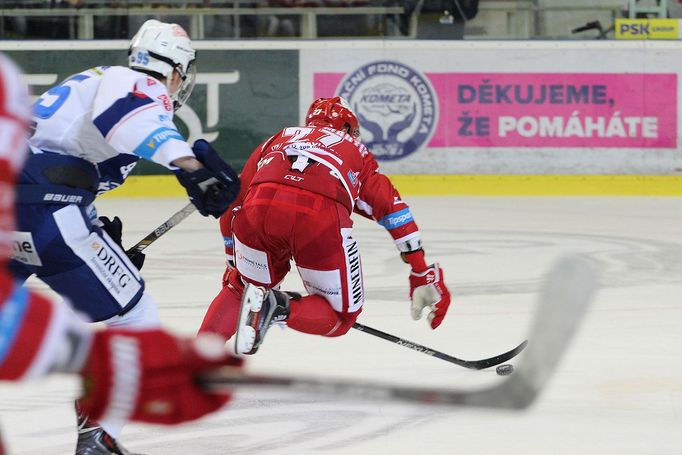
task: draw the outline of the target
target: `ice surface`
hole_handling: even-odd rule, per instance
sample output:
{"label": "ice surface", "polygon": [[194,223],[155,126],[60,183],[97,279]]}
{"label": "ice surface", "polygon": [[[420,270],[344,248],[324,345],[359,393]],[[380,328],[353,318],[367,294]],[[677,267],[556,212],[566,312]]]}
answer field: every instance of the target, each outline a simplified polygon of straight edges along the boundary
{"label": "ice surface", "polygon": [[[412,322],[407,301],[407,266],[400,261],[389,236],[380,226],[358,218],[355,233],[361,248],[367,300],[359,322],[468,360],[487,357],[510,349],[524,339],[543,274],[562,252],[580,252],[588,255],[602,266],[601,288],[582,327],[557,372],[535,405],[528,412],[499,412],[379,403],[351,402],[299,395],[241,393],[226,410],[195,423],[173,428],[129,424],[121,439],[128,448],[151,455],[219,454],[474,454],[572,455],[586,453],[605,455],[680,454],[682,435],[682,198],[407,198],[423,233],[427,259],[440,262],[454,299],[449,315],[439,329],[431,332],[425,321]],[[403,384],[426,384],[475,388],[502,380],[493,371],[470,371],[353,330],[343,338],[326,339],[273,328],[256,356],[249,358],[248,368],[256,372],[331,376],[388,381]],[[217,222],[194,214],[149,247],[143,273],[167,327],[190,336],[196,332],[208,304],[219,289],[224,257]],[[0,422],[12,455],[73,454],[75,433],[71,402],[78,390],[73,378],[53,378],[33,384],[0,386]],[[124,222],[124,243],[131,246],[185,204],[184,199],[136,200],[109,199],[98,202],[100,215],[120,215]],[[299,280],[294,275],[284,284],[286,289],[303,290]]]}

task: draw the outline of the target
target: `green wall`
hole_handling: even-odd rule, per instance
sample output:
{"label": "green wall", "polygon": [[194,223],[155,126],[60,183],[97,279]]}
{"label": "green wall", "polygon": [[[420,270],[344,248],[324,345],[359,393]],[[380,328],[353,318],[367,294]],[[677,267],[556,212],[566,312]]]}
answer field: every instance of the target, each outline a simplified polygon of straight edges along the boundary
{"label": "green wall", "polygon": [[[220,84],[219,89],[219,115],[217,125],[207,128],[207,85],[197,83],[188,103],[201,121],[203,133],[220,133],[212,145],[236,168],[241,169],[251,151],[262,141],[283,127],[297,124],[299,120],[298,103],[298,50],[199,50],[197,57],[197,72],[201,74],[239,71],[239,81],[233,84]],[[7,55],[18,63],[27,76],[38,74],[58,74],[57,81],[93,66],[127,64],[127,51],[105,49],[101,50],[79,50],[57,51],[34,50],[6,51]],[[162,168],[152,163],[141,163],[136,167],[135,174],[156,174],[167,172]],[[47,90],[49,85],[33,85],[32,91],[36,96]],[[176,123],[183,135],[188,136],[187,126],[176,116]]]}

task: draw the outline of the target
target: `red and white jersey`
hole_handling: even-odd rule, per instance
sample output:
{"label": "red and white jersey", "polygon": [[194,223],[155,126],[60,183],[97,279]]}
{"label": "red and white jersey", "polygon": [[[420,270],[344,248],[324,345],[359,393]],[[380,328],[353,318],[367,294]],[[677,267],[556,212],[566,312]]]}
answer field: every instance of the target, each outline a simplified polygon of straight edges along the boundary
{"label": "red and white jersey", "polygon": [[[24,160],[26,151],[26,131],[30,116],[27,87],[24,83],[16,66],[0,53],[0,160],[9,164],[11,169],[15,172]],[[6,180],[3,174],[3,181]]]}
{"label": "red and white jersey", "polygon": [[10,234],[13,229],[14,179],[26,155],[26,139],[28,124],[30,116],[27,86],[23,82],[18,68],[8,59],[0,53],[0,248],[3,260],[7,256],[10,245]]}
{"label": "red and white jersey", "polygon": [[26,156],[29,110],[28,91],[16,66],[0,53],[0,268],[0,380],[20,380],[44,375],[52,368],[63,353],[64,342],[75,342],[80,335],[81,340],[86,340],[84,329],[74,314],[63,305],[56,304],[17,284],[6,269],[8,255],[11,244],[11,232],[13,228],[14,179]]}
{"label": "red and white jersey", "polygon": [[[401,252],[411,251],[420,247],[420,233],[408,206],[387,177],[379,172],[378,164],[369,150],[347,133],[329,127],[307,126],[285,128],[257,147],[249,158],[241,175],[242,191],[232,207],[240,206],[250,187],[264,182],[274,182],[299,188],[328,197],[341,203],[349,210],[376,221],[387,229]],[[221,228],[228,250],[231,245],[231,209],[221,219]]]}

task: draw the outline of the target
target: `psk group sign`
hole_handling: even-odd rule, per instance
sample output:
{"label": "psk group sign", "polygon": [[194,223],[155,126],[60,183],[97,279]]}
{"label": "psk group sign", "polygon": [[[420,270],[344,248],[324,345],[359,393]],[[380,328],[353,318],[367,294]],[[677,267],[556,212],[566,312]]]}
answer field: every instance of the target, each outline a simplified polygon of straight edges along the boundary
{"label": "psk group sign", "polygon": [[478,147],[589,148],[675,148],[677,144],[677,75],[642,73],[619,74],[601,73],[499,73],[421,72],[399,61],[382,60],[362,65],[346,73],[315,73],[313,93],[316,97],[338,95],[346,97],[358,114],[364,139],[379,159],[398,159],[409,155],[421,147],[436,148]]}

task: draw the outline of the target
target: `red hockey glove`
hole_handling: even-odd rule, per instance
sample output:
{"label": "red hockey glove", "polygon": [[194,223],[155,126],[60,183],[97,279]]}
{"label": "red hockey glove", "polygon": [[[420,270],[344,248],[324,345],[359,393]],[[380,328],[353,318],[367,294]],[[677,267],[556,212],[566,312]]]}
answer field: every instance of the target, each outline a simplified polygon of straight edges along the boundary
{"label": "red hockey glove", "polygon": [[197,419],[222,407],[232,397],[228,394],[204,391],[197,383],[196,379],[198,375],[224,365],[241,366],[241,359],[231,356],[225,351],[223,342],[207,335],[194,339],[178,338],[162,330],[132,331],[114,330],[96,332],[86,364],[82,371],[85,392],[81,402],[84,411],[96,421],[105,417],[159,424],[174,424]]}
{"label": "red hockey glove", "polygon": [[411,270],[409,278],[410,285],[411,311],[413,319],[417,320],[421,318],[424,308],[429,308],[428,320],[432,328],[435,329],[441,324],[448,310],[450,303],[450,294],[443,280],[443,272],[438,263],[429,266],[423,271],[419,271]]}

